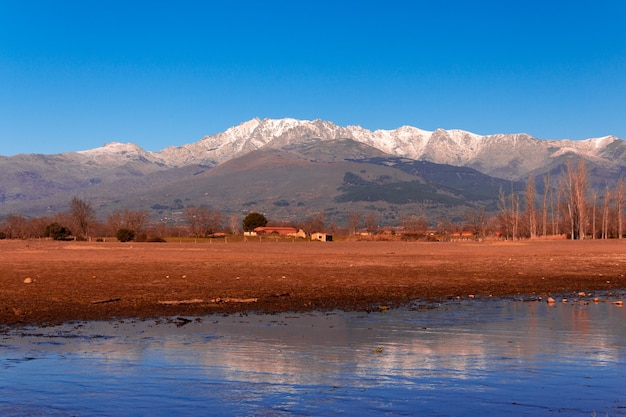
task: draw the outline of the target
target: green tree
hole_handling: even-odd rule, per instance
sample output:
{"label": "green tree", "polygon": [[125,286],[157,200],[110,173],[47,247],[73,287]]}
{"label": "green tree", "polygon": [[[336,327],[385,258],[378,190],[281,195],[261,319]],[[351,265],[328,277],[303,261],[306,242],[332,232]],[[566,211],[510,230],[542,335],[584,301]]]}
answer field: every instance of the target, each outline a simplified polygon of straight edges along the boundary
{"label": "green tree", "polygon": [[243,219],[242,224],[244,232],[248,232],[252,231],[256,228],[266,226],[268,222],[267,218],[263,214],[256,212],[251,212]]}
{"label": "green tree", "polygon": [[132,229],[124,228],[120,228],[116,233],[116,238],[121,242],[127,242],[132,241],[135,237],[135,233]]}
{"label": "green tree", "polygon": [[66,227],[56,222],[46,225],[44,236],[46,237],[50,237],[54,240],[65,240],[71,235],[71,231]]}

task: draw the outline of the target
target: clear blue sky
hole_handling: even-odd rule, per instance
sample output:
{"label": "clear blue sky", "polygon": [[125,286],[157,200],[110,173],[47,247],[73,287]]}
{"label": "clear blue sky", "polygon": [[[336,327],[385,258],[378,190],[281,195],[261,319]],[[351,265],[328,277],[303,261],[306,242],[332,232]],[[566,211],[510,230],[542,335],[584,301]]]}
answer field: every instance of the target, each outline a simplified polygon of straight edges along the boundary
{"label": "clear blue sky", "polygon": [[392,129],[406,124],[424,129],[461,129],[483,134],[524,132],[543,139],[580,139],[610,135],[626,138],[626,0],[552,1],[417,1],[194,1],[66,1],[0,0],[0,156],[21,153],[53,153],[90,149],[111,141],[133,142],[150,151],[190,143],[255,117],[272,118],[326,119],[341,125],[360,125],[369,129]]}

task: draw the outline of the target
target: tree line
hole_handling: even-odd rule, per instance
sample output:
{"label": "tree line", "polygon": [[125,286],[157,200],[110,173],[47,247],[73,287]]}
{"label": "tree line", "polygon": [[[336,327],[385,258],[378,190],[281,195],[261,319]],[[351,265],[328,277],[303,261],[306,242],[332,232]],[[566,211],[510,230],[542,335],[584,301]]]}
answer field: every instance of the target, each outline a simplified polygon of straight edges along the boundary
{"label": "tree line", "polygon": [[[0,239],[18,239],[51,238],[57,240],[88,240],[93,238],[114,237],[121,241],[160,241],[164,237],[182,237],[205,238],[224,232],[236,234],[244,230],[253,229],[261,218],[264,226],[268,221],[261,213],[251,213],[242,220],[240,215],[234,214],[227,216],[220,212],[205,206],[190,206],[183,209],[183,223],[174,224],[161,221],[152,221],[147,210],[118,210],[107,216],[104,222],[98,220],[93,206],[86,200],[74,196],[69,203],[67,211],[50,216],[27,218],[18,214],[8,215],[5,221],[0,223]],[[317,214],[297,224],[309,233],[325,229],[324,214]],[[281,225],[281,221],[275,222],[271,225]]]}
{"label": "tree line", "polygon": [[142,233],[147,237],[148,232],[158,234],[166,231],[149,222],[149,216],[147,211],[140,211],[124,210],[118,211],[108,216],[105,222],[98,221],[94,208],[88,201],[74,196],[69,203],[67,211],[53,215],[30,219],[18,214],[11,214],[0,226],[0,238],[22,239],[48,237],[58,240],[73,239],[84,240],[99,236],[115,236],[119,231],[124,229],[133,231],[133,238],[140,237]]}
{"label": "tree line", "polygon": [[602,192],[591,188],[589,176],[584,160],[580,159],[576,164],[570,158],[555,184],[550,174],[543,175],[542,194],[538,195],[534,176],[528,179],[524,193],[518,194],[512,192],[507,195],[504,190],[500,189],[498,223],[502,237],[510,239],[545,237],[553,235],[565,235],[571,240],[623,238],[623,210],[626,192],[622,178],[613,189],[606,185]]}

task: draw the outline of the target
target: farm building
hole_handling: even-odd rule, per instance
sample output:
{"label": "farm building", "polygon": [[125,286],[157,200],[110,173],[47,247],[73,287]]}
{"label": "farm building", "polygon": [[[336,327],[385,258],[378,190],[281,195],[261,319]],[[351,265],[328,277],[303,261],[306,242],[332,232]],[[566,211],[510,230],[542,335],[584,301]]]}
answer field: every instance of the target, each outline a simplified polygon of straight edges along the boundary
{"label": "farm building", "polygon": [[328,242],[332,241],[332,235],[324,233],[318,233],[313,233],[311,236],[311,240],[315,240]]}
{"label": "farm building", "polygon": [[305,238],[306,236],[305,232],[302,229],[298,230],[294,227],[278,226],[265,226],[261,227],[254,228],[255,235],[265,235],[274,233],[276,234],[295,237],[300,237]]}

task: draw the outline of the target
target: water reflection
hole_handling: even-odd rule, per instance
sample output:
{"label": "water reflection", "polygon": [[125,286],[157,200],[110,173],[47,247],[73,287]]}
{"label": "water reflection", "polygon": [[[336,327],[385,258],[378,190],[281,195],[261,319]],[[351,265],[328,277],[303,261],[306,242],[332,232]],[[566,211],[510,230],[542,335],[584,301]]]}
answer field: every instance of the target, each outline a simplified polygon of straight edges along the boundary
{"label": "water reflection", "polygon": [[309,314],[210,316],[183,325],[174,318],[142,322],[133,321],[80,323],[52,328],[11,330],[0,336],[0,415],[333,415],[338,414],[377,415],[381,414],[476,415],[625,415],[626,399],[621,380],[626,370],[626,309],[609,303],[576,302],[556,303],[491,300],[448,303],[424,308],[420,306],[371,314],[334,312]]}

